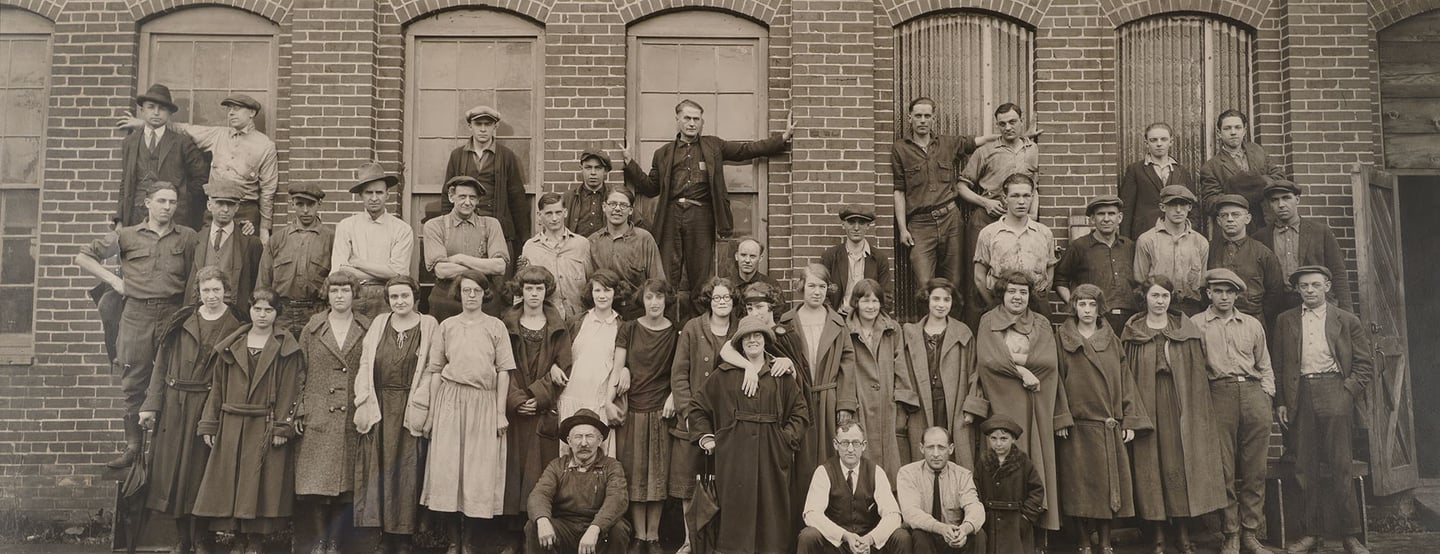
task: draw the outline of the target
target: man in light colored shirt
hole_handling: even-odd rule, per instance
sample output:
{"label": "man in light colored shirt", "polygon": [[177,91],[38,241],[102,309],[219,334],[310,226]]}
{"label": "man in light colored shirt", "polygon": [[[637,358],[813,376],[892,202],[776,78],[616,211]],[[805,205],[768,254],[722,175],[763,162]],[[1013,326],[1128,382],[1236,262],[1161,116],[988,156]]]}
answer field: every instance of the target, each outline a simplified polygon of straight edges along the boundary
{"label": "man in light colored shirt", "polygon": [[1259,320],[1238,310],[1235,301],[1246,289],[1245,281],[1229,269],[1217,268],[1206,272],[1207,293],[1211,301],[1210,307],[1191,318],[1201,331],[1210,386],[1213,416],[1219,437],[1223,481],[1227,487],[1228,504],[1223,510],[1225,540],[1221,554],[1239,554],[1241,546],[1252,552],[1268,552],[1259,542],[1259,528],[1263,520],[1266,465],[1275,382],[1263,328]]}
{"label": "man in light colored shirt", "polygon": [[1204,287],[1203,277],[1209,253],[1209,242],[1191,225],[1190,214],[1196,203],[1196,196],[1187,188],[1180,185],[1169,185],[1162,189],[1160,200],[1161,218],[1152,229],[1142,234],[1135,244],[1134,278],[1136,282],[1143,282],[1152,275],[1164,275],[1172,281],[1176,288],[1172,306],[1188,316],[1194,315],[1205,309],[1200,290]]}
{"label": "man in light colored shirt", "polygon": [[1287,450],[1293,450],[1304,506],[1301,528],[1304,537],[1287,548],[1292,553],[1312,552],[1320,547],[1325,536],[1342,538],[1347,553],[1369,553],[1359,538],[1362,531],[1359,503],[1354,487],[1352,430],[1363,423],[1368,412],[1367,393],[1373,374],[1370,337],[1360,320],[1348,311],[1326,303],[1331,284],[1330,269],[1320,264],[1299,267],[1289,278],[1294,289],[1299,292],[1303,305],[1280,314],[1276,321],[1275,364],[1278,381],[1276,416],[1287,434]]}
{"label": "man in light colored shirt", "polygon": [[802,513],[806,526],[799,535],[797,550],[800,554],[864,554],[869,552],[910,553],[910,534],[902,528],[901,513],[884,469],[863,455],[867,446],[864,432],[856,422],[838,426],[832,443],[838,454],[814,471]]}
{"label": "man in light colored shirt", "polygon": [[904,466],[897,473],[897,495],[903,520],[910,529],[913,549],[917,554],[960,552],[985,523],[985,511],[976,491],[971,471],[950,461],[955,448],[947,429],[939,427],[930,427],[924,431],[922,441],[924,459]]}
{"label": "man in light colored shirt", "polygon": [[[980,315],[996,305],[999,299],[993,298],[994,283],[999,276],[1009,271],[1018,271],[1026,275],[1034,285],[1033,293],[1039,297],[1038,307],[1048,316],[1049,310],[1047,297],[1053,280],[1054,268],[1058,261],[1055,255],[1056,242],[1050,229],[1032,218],[1033,206],[1039,202],[1034,179],[1028,175],[1017,173],[1006,179],[1003,187],[1006,209],[1005,215],[979,232],[974,251],[974,281],[979,303],[966,309],[967,318],[973,316],[972,328],[978,325]],[[978,312],[972,313],[972,308],[979,308]]]}
{"label": "man in light colored shirt", "polygon": [[552,273],[556,282],[556,289],[552,298],[554,306],[565,321],[585,311],[583,300],[591,254],[589,240],[566,227],[569,207],[563,202],[564,197],[558,193],[544,193],[538,200],[538,215],[541,226],[540,232],[525,242],[520,258],[516,262],[516,268],[532,265],[544,267]]}
{"label": "man in light colored shirt", "polygon": [[[494,217],[479,215],[476,211],[478,199],[487,194],[487,188],[472,177],[462,175],[451,178],[445,185],[445,192],[452,205],[451,212],[428,221],[423,225],[424,257],[426,269],[433,271],[437,280],[429,296],[430,315],[441,321],[462,312],[462,307],[451,291],[454,277],[467,270],[475,270],[486,276],[504,276],[508,268],[510,255],[500,222]],[[493,301],[487,299],[486,312],[498,317],[500,311],[511,305],[510,299],[501,294],[496,294]],[[500,290],[498,279],[486,289]]]}
{"label": "man in light colored shirt", "polygon": [[398,177],[386,173],[378,162],[370,162],[361,166],[357,172],[356,184],[350,188],[350,192],[362,196],[364,211],[347,217],[336,226],[334,246],[331,255],[331,272],[348,271],[354,273],[360,284],[360,293],[354,309],[368,317],[372,317],[388,310],[384,284],[389,278],[409,274],[414,244],[414,233],[410,226],[399,218],[387,212],[386,207],[390,188],[398,184]]}
{"label": "man in light colored shirt", "polygon": [[821,255],[820,263],[826,267],[834,286],[828,295],[830,305],[842,315],[847,315],[852,311],[851,298],[855,285],[865,279],[874,279],[882,285],[883,292],[882,304],[893,310],[893,281],[889,260],[872,249],[868,239],[874,231],[875,213],[873,207],[851,204],[843,207],[839,214],[845,233],[845,239],[840,243],[828,249]]}

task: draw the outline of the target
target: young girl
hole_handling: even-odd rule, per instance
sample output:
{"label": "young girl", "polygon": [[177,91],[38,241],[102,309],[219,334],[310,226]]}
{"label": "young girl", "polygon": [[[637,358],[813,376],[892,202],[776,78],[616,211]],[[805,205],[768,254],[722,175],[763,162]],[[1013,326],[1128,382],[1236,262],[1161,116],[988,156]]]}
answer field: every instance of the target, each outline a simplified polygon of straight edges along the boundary
{"label": "young girl", "polygon": [[[569,324],[569,332],[572,342],[573,367],[568,374],[551,371],[555,382],[564,387],[558,402],[558,416],[562,421],[583,407],[603,416],[614,412],[613,401],[628,390],[629,380],[624,364],[624,352],[616,347],[621,320],[614,308],[618,296],[622,293],[623,282],[617,274],[608,270],[600,270],[591,276],[585,302],[589,309]],[[615,441],[606,441],[606,455],[615,456]],[[611,426],[621,421],[610,421]],[[567,448],[561,444],[562,453]]]}
{"label": "young girl", "polygon": [[953,457],[956,464],[972,469],[977,442],[972,427],[963,423],[962,407],[974,384],[975,374],[975,344],[972,332],[965,324],[952,316],[955,301],[960,298],[954,285],[946,278],[931,278],[920,292],[922,301],[926,307],[926,315],[921,321],[904,324],[901,361],[904,365],[903,376],[912,395],[897,394],[896,400],[905,406],[907,425],[907,443],[902,450],[903,462],[907,463],[924,459],[922,448],[924,430],[934,425],[950,431],[954,447]]}
{"label": "young girl", "polygon": [[643,544],[645,554],[661,553],[658,535],[661,511],[667,493],[670,452],[669,432],[675,412],[674,398],[670,386],[670,377],[678,336],[675,326],[664,316],[674,294],[666,280],[646,280],[636,295],[636,302],[644,307],[644,315],[637,320],[623,323],[617,338],[617,351],[621,352],[631,377],[626,418],[616,435],[618,458],[625,470],[629,487],[630,513],[637,540]]}
{"label": "young girl", "polygon": [[1023,432],[1019,424],[1004,415],[993,415],[980,426],[987,445],[979,457],[975,473],[977,493],[986,510],[984,554],[1010,554],[1035,552],[1034,541],[1037,522],[1046,509],[1045,500],[1046,492],[1039,473],[1026,453],[1014,443]]}

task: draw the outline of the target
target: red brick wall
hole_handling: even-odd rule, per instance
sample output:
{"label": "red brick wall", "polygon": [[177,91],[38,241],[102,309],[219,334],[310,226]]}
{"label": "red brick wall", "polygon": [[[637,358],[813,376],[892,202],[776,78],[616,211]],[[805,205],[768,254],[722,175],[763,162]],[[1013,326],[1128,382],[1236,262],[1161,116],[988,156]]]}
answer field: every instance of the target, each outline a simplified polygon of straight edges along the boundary
{"label": "red brick wall", "polygon": [[119,137],[109,126],[141,85],[136,78],[138,25],[179,5],[230,5],[253,11],[278,23],[280,36],[279,102],[273,109],[284,183],[315,181],[334,193],[327,221],[359,207],[345,190],[356,165],[373,158],[398,171],[403,159],[405,25],[456,4],[511,11],[543,24],[545,31],[543,174],[528,176],[542,190],[558,190],[574,183],[577,153],[592,143],[618,142],[626,137],[627,25],[667,11],[692,8],[728,10],[769,28],[768,130],[779,133],[791,111],[801,127],[790,154],[769,161],[770,270],[784,278],[842,235],[833,215],[841,202],[874,202],[881,216],[877,230],[881,252],[893,253],[890,146],[896,135],[894,81],[894,27],[906,20],[949,9],[977,8],[1021,20],[1036,29],[1034,112],[1029,118],[1047,131],[1042,143],[1042,219],[1064,237],[1067,223],[1089,196],[1114,189],[1116,178],[1115,28],[1136,19],[1174,10],[1218,14],[1256,29],[1256,134],[1308,188],[1307,211],[1327,218],[1352,248],[1347,165],[1375,160],[1378,126],[1375,116],[1373,25],[1388,25],[1440,0],[1323,1],[1315,0],[742,0],[93,0],[0,0],[56,21],[39,264],[35,365],[0,367],[0,507],[64,517],[110,506],[114,476],[100,469],[117,448],[118,393],[102,354],[100,328],[85,292],[94,282],[70,263],[79,246],[103,232],[114,203]]}

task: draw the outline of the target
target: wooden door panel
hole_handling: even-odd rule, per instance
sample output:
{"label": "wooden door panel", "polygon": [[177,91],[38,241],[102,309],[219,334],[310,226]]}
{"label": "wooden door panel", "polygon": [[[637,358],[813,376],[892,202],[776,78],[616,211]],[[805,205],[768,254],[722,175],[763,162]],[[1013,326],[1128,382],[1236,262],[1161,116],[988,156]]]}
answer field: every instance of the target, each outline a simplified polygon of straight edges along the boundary
{"label": "wooden door panel", "polygon": [[1356,165],[1352,172],[1352,190],[1355,202],[1357,249],[1362,312],[1360,316],[1374,335],[1375,374],[1370,387],[1371,417],[1369,448],[1373,488],[1376,495],[1388,495],[1417,486],[1419,477],[1413,423],[1413,405],[1406,345],[1405,301],[1402,281],[1395,276],[1404,275],[1400,247],[1397,179],[1393,175],[1370,166]]}

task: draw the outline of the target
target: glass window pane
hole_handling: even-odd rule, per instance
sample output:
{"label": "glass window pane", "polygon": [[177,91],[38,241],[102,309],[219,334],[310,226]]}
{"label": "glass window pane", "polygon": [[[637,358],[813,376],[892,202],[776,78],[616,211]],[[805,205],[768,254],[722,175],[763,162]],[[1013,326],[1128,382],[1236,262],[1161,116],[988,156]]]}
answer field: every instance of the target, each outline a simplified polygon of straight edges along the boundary
{"label": "glass window pane", "polygon": [[533,116],[534,96],[533,91],[527,90],[520,91],[501,91],[496,93],[497,101],[495,107],[502,115],[503,119],[500,130],[500,136],[519,136],[528,137],[534,134]]}
{"label": "glass window pane", "polygon": [[178,89],[190,89],[193,85],[194,66],[195,64],[193,42],[157,39],[153,43],[149,64],[153,82],[140,84],[141,89],[148,89],[149,85],[157,83],[164,84],[171,88],[173,93]]}
{"label": "glass window pane", "polygon": [[40,140],[36,138],[2,138],[0,142],[0,183],[15,184],[39,184],[40,156]]}
{"label": "glass window pane", "polygon": [[190,117],[190,123],[201,125],[218,126],[228,126],[228,108],[219,105],[230,93],[226,90],[200,90],[193,93],[193,105]]}
{"label": "glass window pane", "polygon": [[31,89],[11,89],[5,96],[4,103],[0,107],[5,113],[3,131],[4,136],[29,136],[38,137],[43,134],[45,107],[45,95],[42,88]]}
{"label": "glass window pane", "polygon": [[453,41],[426,40],[417,42],[417,50],[415,58],[418,69],[416,75],[418,87],[422,89],[442,88],[446,89],[453,88],[455,84],[456,66],[458,62],[457,55],[457,44]]}
{"label": "glass window pane", "polygon": [[231,58],[229,87],[236,89],[250,87],[269,82],[272,77],[270,51],[270,43],[266,40],[243,40],[234,42],[233,53]]}
{"label": "glass window pane", "polygon": [[28,334],[32,332],[33,326],[33,302],[34,290],[32,286],[8,286],[0,288],[0,334]]}
{"label": "glass window pane", "polygon": [[39,190],[6,190],[0,192],[0,204],[3,204],[3,214],[4,218],[3,227],[0,231],[4,236],[15,236],[20,235],[27,236],[38,235]]}
{"label": "glass window pane", "polygon": [[640,50],[638,67],[643,68],[639,73],[641,91],[673,91],[679,81],[678,69],[679,69],[678,46],[670,45],[646,44],[642,43]]}
{"label": "glass window pane", "polygon": [[716,80],[716,63],[715,46],[709,45],[686,45],[681,47],[679,80],[681,91],[712,91],[718,88]]}
{"label": "glass window pane", "polygon": [[0,284],[8,285],[15,284],[33,284],[35,279],[36,261],[36,239],[32,237],[25,237],[13,238],[7,237],[0,240]]}
{"label": "glass window pane", "polygon": [[496,45],[491,41],[465,41],[459,45],[459,57],[452,80],[458,89],[495,89],[498,80],[496,72],[498,67],[503,67],[509,60],[497,60]]}
{"label": "glass window pane", "polygon": [[448,108],[458,104],[457,92],[451,90],[423,90],[419,92],[418,105],[426,108],[414,111],[418,118],[416,124],[416,132],[422,137],[450,137],[455,136],[457,125],[463,125],[463,112],[458,112]]}
{"label": "glass window pane", "polygon": [[501,72],[495,84],[498,88],[526,89],[534,88],[534,80],[537,73],[533,53],[533,41],[509,42],[500,44],[496,52],[499,57],[497,62]]}
{"label": "glass window pane", "polygon": [[206,41],[197,43],[195,47],[195,65],[193,81],[196,88],[220,89],[228,89],[230,85],[230,72],[233,61],[231,42]]}
{"label": "glass window pane", "polygon": [[44,87],[49,74],[50,59],[47,53],[47,39],[18,39],[10,41],[12,50],[10,58],[11,65],[8,76],[8,86],[25,87]]}
{"label": "glass window pane", "polygon": [[718,46],[717,51],[718,72],[721,91],[739,91],[749,92],[757,90],[757,70],[756,47],[749,45]]}

